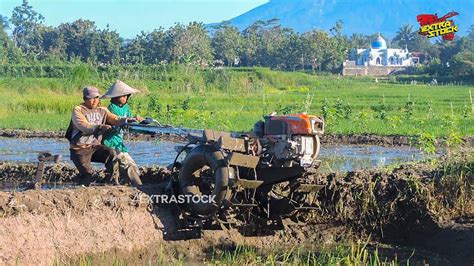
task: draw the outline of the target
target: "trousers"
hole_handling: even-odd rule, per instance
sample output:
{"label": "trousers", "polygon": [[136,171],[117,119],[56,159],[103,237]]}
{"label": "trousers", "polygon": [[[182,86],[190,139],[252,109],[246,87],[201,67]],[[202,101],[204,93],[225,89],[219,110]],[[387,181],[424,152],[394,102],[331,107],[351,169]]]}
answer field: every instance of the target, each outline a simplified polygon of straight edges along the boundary
{"label": "trousers", "polygon": [[128,152],[120,152],[117,156],[119,164],[120,174],[122,177],[126,177],[133,185],[142,185],[142,182],[140,178],[140,173],[139,169],[137,165]]}
{"label": "trousers", "polygon": [[106,178],[113,182],[113,183],[118,184],[119,178],[119,163],[116,151],[103,145],[93,145],[85,148],[75,149],[70,149],[70,155],[71,159],[79,172],[79,182],[88,185],[93,181],[93,168],[91,162],[95,162],[104,163],[106,168]]}

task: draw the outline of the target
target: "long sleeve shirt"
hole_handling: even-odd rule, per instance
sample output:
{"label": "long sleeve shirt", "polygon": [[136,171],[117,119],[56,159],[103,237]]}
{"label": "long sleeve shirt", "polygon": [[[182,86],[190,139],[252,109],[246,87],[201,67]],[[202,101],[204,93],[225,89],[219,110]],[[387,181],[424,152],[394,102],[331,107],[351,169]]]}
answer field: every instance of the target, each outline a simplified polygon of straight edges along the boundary
{"label": "long sleeve shirt", "polygon": [[100,107],[93,109],[89,109],[83,104],[80,105],[73,108],[72,115],[72,125],[73,123],[72,139],[70,147],[74,149],[83,148],[92,145],[101,145],[102,137],[102,133],[100,130],[100,125],[110,124],[111,125],[119,125],[125,122],[125,118],[121,119],[121,118],[113,114],[104,107]]}

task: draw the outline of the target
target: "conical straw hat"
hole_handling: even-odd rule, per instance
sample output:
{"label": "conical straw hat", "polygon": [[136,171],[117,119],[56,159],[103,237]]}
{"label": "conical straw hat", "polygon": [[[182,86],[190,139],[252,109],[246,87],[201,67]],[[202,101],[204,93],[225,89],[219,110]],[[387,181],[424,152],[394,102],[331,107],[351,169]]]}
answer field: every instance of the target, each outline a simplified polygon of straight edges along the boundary
{"label": "conical straw hat", "polygon": [[131,87],[125,83],[119,80],[117,80],[108,90],[102,97],[103,98],[113,98],[126,95],[133,94],[139,92],[139,91]]}

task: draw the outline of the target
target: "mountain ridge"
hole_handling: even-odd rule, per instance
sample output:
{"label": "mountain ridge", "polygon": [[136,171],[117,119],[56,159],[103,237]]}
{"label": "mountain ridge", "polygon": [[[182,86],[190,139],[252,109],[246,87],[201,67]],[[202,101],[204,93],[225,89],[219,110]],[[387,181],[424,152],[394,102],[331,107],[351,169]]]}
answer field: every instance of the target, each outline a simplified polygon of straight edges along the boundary
{"label": "mountain ridge", "polygon": [[290,1],[280,0],[272,0],[229,20],[231,24],[242,30],[258,20],[269,20],[278,17],[282,26],[291,28],[300,33],[317,29],[328,30],[335,25],[338,20],[342,20],[344,25],[343,33],[349,35],[353,33],[371,34],[380,32],[383,36],[393,37],[401,26],[405,24],[413,25],[414,31],[420,27],[415,17],[420,14],[436,14],[440,17],[451,11],[457,11],[459,15],[451,18],[459,28],[458,34],[465,35],[471,25],[474,25],[474,0],[460,1],[451,0],[435,1],[421,0],[415,1],[411,0],[358,0],[354,1],[342,0],[294,0]]}

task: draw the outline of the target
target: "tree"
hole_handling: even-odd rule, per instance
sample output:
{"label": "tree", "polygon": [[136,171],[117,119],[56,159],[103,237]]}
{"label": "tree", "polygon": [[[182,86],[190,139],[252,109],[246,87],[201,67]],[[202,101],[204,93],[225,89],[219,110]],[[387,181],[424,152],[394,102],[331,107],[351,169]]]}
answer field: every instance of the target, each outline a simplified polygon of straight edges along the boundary
{"label": "tree", "polygon": [[18,47],[24,52],[30,54],[38,54],[42,52],[41,46],[42,40],[40,32],[41,27],[44,20],[43,16],[37,12],[33,10],[32,6],[29,5],[27,0],[23,0],[22,5],[15,7],[12,14],[11,22],[14,26],[13,33],[13,38],[16,45]]}
{"label": "tree", "polygon": [[89,20],[84,20],[80,19],[70,23],[64,23],[58,26],[56,30],[58,31],[58,37],[61,38],[65,45],[64,49],[65,53],[65,57],[69,60],[77,57],[83,61],[96,61],[97,52],[98,44],[100,37],[94,22]]}
{"label": "tree", "polygon": [[282,40],[276,50],[275,56],[276,60],[277,68],[280,69],[292,70],[293,72],[299,65],[303,70],[304,66],[304,61],[303,44],[301,36],[292,30],[290,30],[285,32],[283,36]]}
{"label": "tree", "polygon": [[156,64],[162,62],[166,62],[171,60],[171,48],[173,45],[173,40],[167,37],[167,34],[161,26],[160,28],[156,29],[152,32],[146,35],[144,40],[145,56],[145,62],[149,64]]}
{"label": "tree", "polygon": [[233,65],[236,59],[239,59],[239,54],[241,51],[242,45],[242,38],[239,31],[235,26],[231,26],[229,22],[225,22],[215,27],[215,31],[212,40],[211,44],[214,52],[214,59],[218,60],[222,60],[226,65],[231,66]]}
{"label": "tree", "polygon": [[121,49],[121,53],[122,63],[129,64],[140,64],[144,63],[145,53],[144,43],[144,39],[146,35],[143,31],[140,35],[136,36],[135,38],[129,41],[125,41],[125,42]]}
{"label": "tree", "polygon": [[323,62],[323,68],[328,71],[335,72],[340,70],[343,62],[347,56],[349,48],[348,41],[346,36],[342,35],[343,23],[340,19],[330,30],[333,36],[330,40],[330,44],[326,52],[327,56]]}
{"label": "tree", "polygon": [[355,49],[368,48],[370,47],[370,37],[362,34],[357,33],[353,33],[350,37],[348,41],[350,50],[351,49]]}
{"label": "tree", "polygon": [[335,24],[330,30],[331,34],[336,37],[338,38],[342,38],[342,36],[343,24],[344,24],[342,20],[337,20]]}
{"label": "tree", "polygon": [[59,33],[56,28],[48,26],[41,25],[38,29],[38,35],[41,36],[41,43],[39,43],[41,51],[38,54],[37,59],[44,60],[42,59],[64,60],[66,59],[65,50],[65,44]]}
{"label": "tree", "polygon": [[258,20],[251,25],[245,29],[242,33],[242,49],[241,56],[243,65],[248,66],[254,66],[259,64],[257,56],[259,48],[261,45],[261,41],[260,32],[266,22]]}
{"label": "tree", "polygon": [[460,37],[455,41],[454,45],[451,50],[451,55],[448,60],[450,68],[449,72],[453,75],[458,76],[466,76],[474,74],[474,43],[467,37]]}
{"label": "tree", "polygon": [[118,63],[120,59],[120,51],[122,40],[118,33],[109,29],[109,24],[106,29],[99,31],[98,36],[98,40],[95,44],[95,50],[97,61],[103,63],[110,63],[108,64]]}
{"label": "tree", "polygon": [[305,66],[310,66],[313,71],[317,69],[321,70],[323,61],[328,57],[328,53],[330,49],[331,42],[329,34],[327,32],[320,30],[315,30],[303,34],[302,38],[303,46],[303,51],[305,62]]}
{"label": "tree", "polygon": [[[473,71],[474,59],[474,43],[467,37],[457,37],[452,41],[447,41],[441,39],[437,40],[436,44],[432,46],[431,50],[436,51],[439,56],[439,59],[435,59],[440,62],[438,64],[441,68],[443,74],[447,74],[455,76],[472,75]],[[435,67],[430,67],[431,71]]]}
{"label": "tree", "polygon": [[281,27],[278,19],[272,19],[265,21],[260,20],[255,22],[243,31],[243,44],[242,55],[241,55],[244,65],[253,66],[267,66],[280,68],[285,66],[281,61],[281,55],[279,53],[284,45],[288,42],[288,38],[294,33],[291,29]]}
{"label": "tree", "polygon": [[202,65],[208,65],[212,60],[212,51],[211,42],[203,23],[192,22],[185,26],[179,23],[168,30],[167,34],[168,42],[171,43],[171,57],[173,61],[180,63],[190,63]]}
{"label": "tree", "polygon": [[15,47],[14,43],[13,42],[9,37],[6,31],[5,30],[9,28],[8,18],[4,16],[0,15],[0,63],[3,64],[10,63],[14,63],[20,61],[21,57],[21,53],[19,49]]}
{"label": "tree", "polygon": [[398,47],[403,48],[407,47],[409,50],[413,51],[415,47],[414,43],[416,36],[417,32],[413,32],[413,26],[408,24],[405,24],[397,31],[395,36],[393,40],[398,46]]}
{"label": "tree", "polygon": [[460,38],[456,38],[454,41],[440,40],[437,41],[436,45],[439,50],[440,56],[439,54],[440,59],[443,64],[449,64],[449,62],[453,56],[459,53],[467,50],[468,51],[473,51],[473,43],[469,41],[470,40],[466,37],[462,37]]}
{"label": "tree", "polygon": [[466,50],[455,54],[450,61],[450,74],[454,76],[470,76],[474,75],[474,52]]}
{"label": "tree", "polygon": [[471,42],[474,42],[474,25],[471,25],[469,29],[467,37],[468,37]]}
{"label": "tree", "polygon": [[4,25],[0,24],[0,63],[2,64],[19,62],[21,59],[21,51],[16,47],[15,46],[13,42],[5,31]]}

